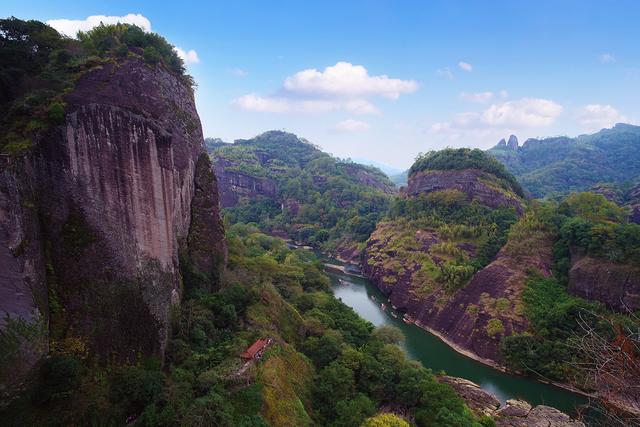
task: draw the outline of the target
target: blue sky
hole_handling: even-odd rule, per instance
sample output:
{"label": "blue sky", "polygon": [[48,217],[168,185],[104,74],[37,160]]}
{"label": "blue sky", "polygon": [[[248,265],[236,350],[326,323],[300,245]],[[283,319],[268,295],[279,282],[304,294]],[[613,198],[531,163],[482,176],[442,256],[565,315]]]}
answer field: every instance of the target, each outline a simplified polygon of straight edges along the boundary
{"label": "blue sky", "polygon": [[[228,140],[250,137],[270,129],[284,129],[299,134],[337,156],[369,159],[399,167],[408,167],[417,153],[448,146],[489,147],[513,132],[522,140],[535,136],[572,135],[594,131],[620,121],[640,123],[640,2],[634,1],[384,1],[252,1],[199,2],[179,1],[97,1],[66,2],[4,0],[0,8],[0,15],[47,21],[60,19],[84,21],[91,15],[122,16],[139,13],[154,30],[191,55],[188,68],[198,83],[196,97],[205,135]],[[63,22],[61,28],[72,29],[85,22]]]}

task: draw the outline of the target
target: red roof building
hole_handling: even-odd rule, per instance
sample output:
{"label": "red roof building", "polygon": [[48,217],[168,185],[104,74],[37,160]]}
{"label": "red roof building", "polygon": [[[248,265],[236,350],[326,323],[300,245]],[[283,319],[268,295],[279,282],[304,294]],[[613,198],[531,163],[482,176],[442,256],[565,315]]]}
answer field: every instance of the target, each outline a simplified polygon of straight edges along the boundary
{"label": "red roof building", "polygon": [[257,359],[261,357],[265,349],[272,343],[272,339],[259,339],[240,355],[241,359],[247,361]]}

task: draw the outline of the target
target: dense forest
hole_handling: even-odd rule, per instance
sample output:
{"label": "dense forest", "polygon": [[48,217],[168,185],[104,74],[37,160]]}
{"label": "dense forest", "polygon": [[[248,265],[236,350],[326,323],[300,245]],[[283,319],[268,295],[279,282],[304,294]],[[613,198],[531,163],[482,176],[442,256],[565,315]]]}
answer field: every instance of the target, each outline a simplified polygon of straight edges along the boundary
{"label": "dense forest", "polygon": [[224,167],[217,167],[224,205],[224,195],[227,177],[237,175],[245,176],[252,180],[266,180],[274,185],[275,191],[268,193],[264,192],[240,199],[237,204],[227,207],[226,214],[230,222],[254,222],[263,230],[270,232],[283,232],[295,240],[320,248],[337,252],[342,251],[357,253],[389,206],[393,185],[385,174],[376,168],[334,158],[307,141],[292,134],[278,131],[270,131],[249,140],[240,140],[230,144],[209,140],[208,144],[214,164],[224,163]]}

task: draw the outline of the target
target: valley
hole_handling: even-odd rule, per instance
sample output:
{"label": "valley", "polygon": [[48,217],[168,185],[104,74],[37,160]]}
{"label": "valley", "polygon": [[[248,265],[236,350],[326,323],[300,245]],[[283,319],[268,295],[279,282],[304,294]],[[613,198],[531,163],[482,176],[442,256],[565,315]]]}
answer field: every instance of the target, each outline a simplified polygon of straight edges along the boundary
{"label": "valley", "polygon": [[156,426],[463,426],[476,427],[541,425],[579,427],[617,418],[630,425],[640,422],[640,256],[639,127],[623,124],[581,137],[501,142],[490,150],[451,148],[418,154],[400,189],[378,168],[335,157],[304,138],[289,132],[272,130],[231,143],[204,137],[194,95],[195,84],[176,48],[158,34],[124,23],[97,25],[71,39],[39,21],[0,19],[0,105],[6,113],[0,117],[0,415],[7,426],[113,425]]}

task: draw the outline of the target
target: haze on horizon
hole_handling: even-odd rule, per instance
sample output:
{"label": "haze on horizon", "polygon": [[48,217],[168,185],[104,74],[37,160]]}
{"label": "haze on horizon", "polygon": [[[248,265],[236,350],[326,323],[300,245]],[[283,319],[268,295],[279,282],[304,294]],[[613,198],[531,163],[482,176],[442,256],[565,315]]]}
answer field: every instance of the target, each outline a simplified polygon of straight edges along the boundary
{"label": "haze on horizon", "polygon": [[198,84],[196,98],[205,136],[231,140],[250,137],[273,128],[294,132],[335,155],[377,162],[400,168],[408,168],[417,153],[448,146],[488,148],[513,133],[522,141],[532,137],[589,133],[619,122],[640,122],[640,56],[638,51],[640,3],[624,0],[607,2],[585,1],[474,2],[468,1],[399,2],[381,1],[325,2],[314,4],[286,1],[274,5],[261,2],[133,2],[115,1],[107,3],[90,0],[72,5],[41,1],[23,2],[8,0],[0,9],[3,15],[44,21],[70,36],[104,22],[128,22],[162,34],[176,46]]}

